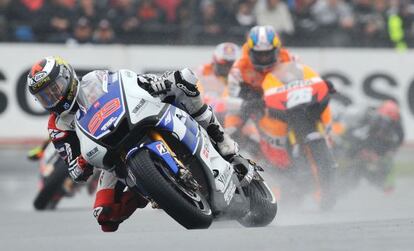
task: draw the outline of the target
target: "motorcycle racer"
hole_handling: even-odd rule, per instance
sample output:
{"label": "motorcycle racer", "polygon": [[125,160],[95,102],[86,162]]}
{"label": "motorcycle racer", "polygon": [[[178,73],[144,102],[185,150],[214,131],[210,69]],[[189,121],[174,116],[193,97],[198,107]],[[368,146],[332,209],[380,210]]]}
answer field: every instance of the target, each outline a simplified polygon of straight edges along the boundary
{"label": "motorcycle racer", "polygon": [[[73,67],[60,57],[46,57],[33,65],[27,77],[27,84],[30,92],[44,108],[50,112],[48,127],[50,138],[60,154],[69,164],[69,172],[72,178],[78,182],[86,181],[93,172],[93,168],[80,154],[80,143],[75,130],[75,118],[77,110],[84,109],[77,95],[98,95],[92,91],[86,94],[78,92],[79,85],[94,85],[108,81],[108,71],[102,70],[96,70],[89,73],[79,80]],[[238,172],[245,174],[244,181],[249,183],[254,168],[242,157],[238,153],[238,144],[225,134],[212,109],[201,100],[200,93],[196,85],[197,79],[190,69],[186,68],[178,71],[167,72],[160,76],[149,74],[137,74],[137,85],[147,91],[153,96],[159,98],[160,102],[173,103],[186,111],[206,130],[220,154],[232,164]],[[116,231],[120,223],[127,218],[138,208],[142,208],[147,205],[147,201],[143,196],[139,197],[134,193],[126,188],[126,185],[117,178],[116,174],[107,171],[103,171],[100,178],[94,206],[94,214],[103,231]],[[88,97],[82,97],[82,100],[88,100]]]}
{"label": "motorcycle racer", "polygon": [[[263,105],[260,101],[263,94],[262,83],[267,73],[271,72],[278,64],[297,60],[287,49],[283,48],[279,37],[272,26],[255,26],[250,31],[246,42],[242,48],[242,55],[234,64],[229,74],[228,80],[229,96],[235,98],[241,99],[243,101],[249,101],[250,110],[254,113],[255,108],[263,109]],[[246,122],[247,118],[237,111],[232,112],[226,115],[225,126],[229,133],[232,134]]]}
{"label": "motorcycle racer", "polygon": [[[405,136],[402,123],[399,105],[393,100],[387,100],[382,102],[379,106],[373,107],[369,107],[362,112],[358,113],[352,117],[352,122],[347,126],[343,141],[343,145],[346,157],[350,160],[355,160],[360,153],[365,160],[373,163],[376,167],[371,170],[362,167],[358,170],[358,174],[364,177],[373,184],[387,192],[392,191],[394,187],[393,172],[393,158],[395,153],[402,144]],[[355,177],[352,181],[357,181],[359,177]]]}
{"label": "motorcycle racer", "polygon": [[229,42],[225,42],[217,45],[214,50],[213,55],[211,62],[203,65],[197,69],[196,73],[202,86],[201,93],[212,93],[220,95],[224,92],[227,85],[227,78],[230,70],[234,62],[239,58],[240,54],[240,50],[239,46],[233,43]]}
{"label": "motorcycle racer", "polygon": [[213,108],[220,121],[224,121],[224,114],[227,109],[232,106],[228,99],[227,82],[227,78],[230,70],[233,64],[240,56],[240,49],[238,45],[229,42],[225,42],[217,45],[215,48],[211,62],[203,65],[197,69],[196,74],[199,80],[198,86],[203,97],[203,100]]}

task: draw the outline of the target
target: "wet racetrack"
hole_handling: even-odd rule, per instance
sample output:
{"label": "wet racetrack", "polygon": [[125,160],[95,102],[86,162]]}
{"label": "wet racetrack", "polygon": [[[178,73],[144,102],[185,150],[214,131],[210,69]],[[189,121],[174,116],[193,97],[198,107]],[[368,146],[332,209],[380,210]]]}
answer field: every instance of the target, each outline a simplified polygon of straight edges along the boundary
{"label": "wet racetrack", "polygon": [[362,250],[366,251],[377,250],[414,250],[414,177],[399,176],[395,192],[387,196],[364,182],[358,189],[340,199],[332,211],[320,212],[310,200],[303,207],[292,210],[279,203],[279,211],[275,221],[269,227],[249,229],[243,228],[236,222],[221,221],[213,223],[210,229],[190,231],[181,227],[160,210],[155,210],[148,208],[136,212],[132,217],[122,224],[116,233],[102,233],[92,215],[93,199],[83,190],[73,198],[64,199],[55,212],[35,212],[32,206],[32,201],[37,191],[37,165],[25,160],[25,150],[9,150],[2,148],[0,152],[0,250],[158,250],[316,250]]}

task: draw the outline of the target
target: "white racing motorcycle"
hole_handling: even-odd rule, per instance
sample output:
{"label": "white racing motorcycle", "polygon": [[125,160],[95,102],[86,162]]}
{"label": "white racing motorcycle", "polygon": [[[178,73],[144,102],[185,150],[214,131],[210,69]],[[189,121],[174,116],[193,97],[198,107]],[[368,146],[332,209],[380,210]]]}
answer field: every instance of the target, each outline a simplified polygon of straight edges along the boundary
{"label": "white racing motorcycle", "polygon": [[[170,104],[162,103],[137,85],[137,76],[133,71],[123,70],[105,76],[103,83],[80,84],[79,102],[82,108],[76,116],[76,128],[81,144],[82,154],[87,161],[98,168],[115,172],[118,178],[125,181],[129,188],[154,202],[181,225],[189,229],[208,228],[215,217],[228,217],[236,220],[246,227],[267,226],[274,218],[277,211],[277,204],[274,196],[259,173],[260,168],[256,167],[252,182],[244,187],[240,185],[241,175],[237,173],[232,165],[221,157],[212,144],[206,131],[184,111]],[[93,97],[87,94],[94,93]]]}

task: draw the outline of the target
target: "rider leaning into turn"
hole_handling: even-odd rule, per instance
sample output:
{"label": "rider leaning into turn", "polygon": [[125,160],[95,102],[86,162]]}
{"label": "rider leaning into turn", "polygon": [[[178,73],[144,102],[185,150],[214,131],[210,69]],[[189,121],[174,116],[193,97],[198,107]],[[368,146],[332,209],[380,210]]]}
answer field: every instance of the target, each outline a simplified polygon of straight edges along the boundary
{"label": "rider leaning into turn", "polygon": [[[101,70],[92,71],[79,80],[72,66],[59,57],[47,57],[34,64],[28,75],[27,82],[30,92],[50,114],[48,128],[50,137],[59,153],[69,164],[69,172],[72,178],[78,182],[86,181],[93,174],[93,167],[81,156],[80,143],[75,130],[75,114],[80,108],[77,99],[79,86],[87,81],[98,84],[104,82],[110,72]],[[161,77],[151,74],[137,74],[137,85],[149,92],[152,96],[159,97],[161,102],[178,104],[194,118],[208,133],[220,154],[234,165],[238,171],[247,174],[252,174],[252,168],[239,154],[238,144],[226,135],[211,108],[203,103],[196,85],[198,80],[188,68],[182,70],[164,73]],[[144,208],[147,204],[147,200],[127,190],[125,184],[118,179],[114,173],[102,170],[94,206],[94,214],[103,231],[116,231],[120,223],[127,218],[138,208]],[[244,178],[249,183],[250,176],[245,174]]]}

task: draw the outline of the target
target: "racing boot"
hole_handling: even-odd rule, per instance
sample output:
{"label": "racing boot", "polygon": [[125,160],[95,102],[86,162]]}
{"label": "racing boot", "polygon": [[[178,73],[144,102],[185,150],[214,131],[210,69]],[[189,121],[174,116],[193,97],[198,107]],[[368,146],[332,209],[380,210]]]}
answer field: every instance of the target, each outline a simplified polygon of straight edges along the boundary
{"label": "racing boot", "polygon": [[239,155],[239,146],[229,135],[225,133],[223,128],[216,117],[210,106],[204,105],[200,110],[195,116],[193,114],[194,119],[206,130],[211,140],[215,145],[220,155],[232,164],[236,172],[243,176],[241,183],[242,185],[246,185],[250,183],[253,178],[256,164],[252,161],[245,158]]}

